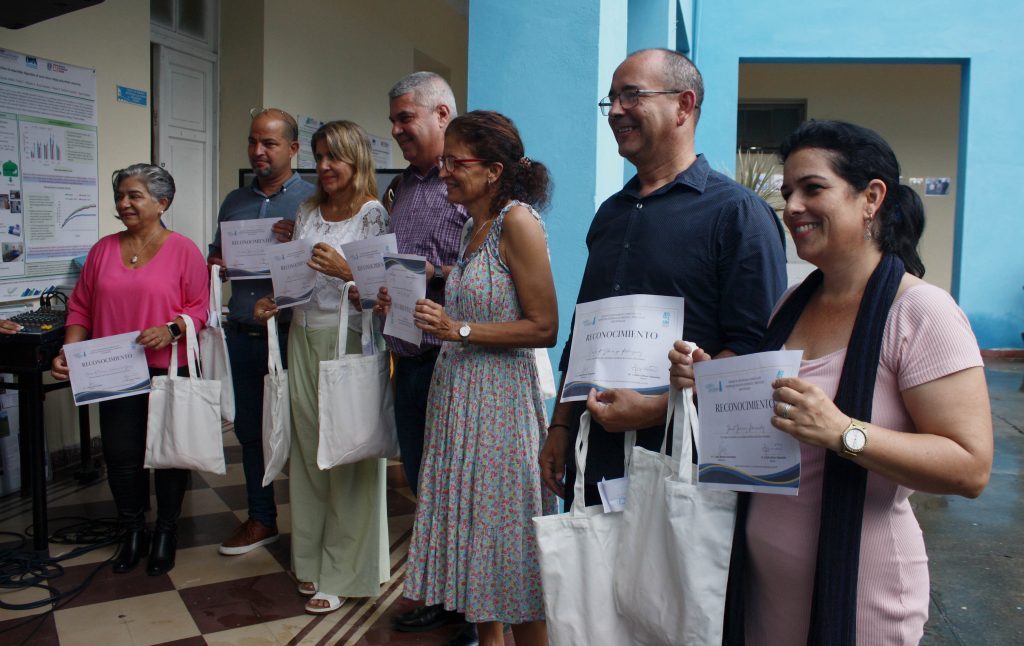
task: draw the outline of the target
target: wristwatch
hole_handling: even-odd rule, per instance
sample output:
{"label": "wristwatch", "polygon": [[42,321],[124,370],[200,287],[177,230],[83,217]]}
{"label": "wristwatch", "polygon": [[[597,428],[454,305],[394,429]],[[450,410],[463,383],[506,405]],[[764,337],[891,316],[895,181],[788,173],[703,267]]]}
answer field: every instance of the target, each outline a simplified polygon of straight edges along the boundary
{"label": "wristwatch", "polygon": [[181,329],[177,323],[171,320],[166,326],[168,330],[172,336],[172,340],[178,340],[182,334]]}
{"label": "wristwatch", "polygon": [[847,457],[854,457],[859,455],[863,452],[868,440],[867,433],[864,423],[852,418],[849,424],[843,432],[841,438],[841,446],[840,455]]}
{"label": "wristwatch", "polygon": [[468,343],[471,332],[471,328],[468,322],[463,322],[461,326],[458,331],[459,336],[462,343]]}

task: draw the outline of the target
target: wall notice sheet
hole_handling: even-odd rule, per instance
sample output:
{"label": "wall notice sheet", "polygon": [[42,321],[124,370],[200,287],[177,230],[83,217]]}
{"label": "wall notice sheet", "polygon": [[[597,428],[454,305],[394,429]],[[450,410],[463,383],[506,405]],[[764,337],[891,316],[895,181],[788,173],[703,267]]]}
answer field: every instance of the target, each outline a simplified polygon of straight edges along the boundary
{"label": "wall notice sheet", "polygon": [[95,70],[0,49],[0,302],[30,297],[53,285],[74,282],[73,258],[85,255],[98,238],[98,149]]}

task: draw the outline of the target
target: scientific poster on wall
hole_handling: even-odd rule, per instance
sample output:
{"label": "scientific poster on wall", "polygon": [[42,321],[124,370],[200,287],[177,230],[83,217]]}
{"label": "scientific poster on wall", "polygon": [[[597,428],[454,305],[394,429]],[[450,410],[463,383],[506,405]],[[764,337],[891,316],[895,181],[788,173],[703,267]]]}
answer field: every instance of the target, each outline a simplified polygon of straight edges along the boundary
{"label": "scientific poster on wall", "polygon": [[85,255],[98,238],[98,148],[95,70],[0,49],[0,302],[28,298],[52,286],[73,283],[77,273],[72,266],[72,259]]}
{"label": "scientific poster on wall", "polygon": [[301,169],[314,169],[316,165],[311,148],[312,135],[324,124],[324,122],[312,116],[297,114],[296,118],[299,128],[299,149],[297,157],[297,167]]}

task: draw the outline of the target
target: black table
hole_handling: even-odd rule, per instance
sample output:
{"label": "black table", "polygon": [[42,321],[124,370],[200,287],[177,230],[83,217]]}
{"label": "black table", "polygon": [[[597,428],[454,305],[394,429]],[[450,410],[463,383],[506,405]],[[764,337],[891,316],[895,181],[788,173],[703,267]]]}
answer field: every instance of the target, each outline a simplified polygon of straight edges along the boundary
{"label": "black table", "polygon": [[[21,496],[32,496],[33,528],[33,548],[36,552],[48,553],[48,537],[45,446],[43,424],[43,406],[45,393],[68,387],[68,381],[43,385],[43,374],[50,369],[53,358],[59,353],[63,343],[64,331],[63,326],[46,331],[8,335],[0,334],[0,373],[12,373],[18,378],[16,383],[2,382],[2,387],[18,391],[20,419]],[[80,482],[90,482],[99,476],[92,462],[88,410],[86,405],[78,409],[82,468],[75,473]]]}

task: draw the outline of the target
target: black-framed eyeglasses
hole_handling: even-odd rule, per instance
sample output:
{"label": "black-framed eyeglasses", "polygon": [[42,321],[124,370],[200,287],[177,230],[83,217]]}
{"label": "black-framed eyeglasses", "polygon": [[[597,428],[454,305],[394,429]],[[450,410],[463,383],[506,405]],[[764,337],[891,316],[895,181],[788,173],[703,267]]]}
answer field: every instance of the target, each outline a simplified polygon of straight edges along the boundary
{"label": "black-framed eyeglasses", "polygon": [[450,173],[454,171],[456,167],[471,163],[486,163],[488,160],[473,158],[457,158],[451,155],[436,156],[437,165],[439,169],[443,169]]}
{"label": "black-framed eyeglasses", "polygon": [[629,109],[634,107],[639,103],[639,98],[644,96],[659,95],[676,94],[686,91],[681,89],[669,90],[645,90],[637,88],[628,88],[617,94],[611,93],[597,104],[600,109],[603,116],[608,116],[616,99],[618,100],[622,109]]}

